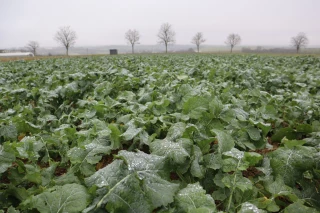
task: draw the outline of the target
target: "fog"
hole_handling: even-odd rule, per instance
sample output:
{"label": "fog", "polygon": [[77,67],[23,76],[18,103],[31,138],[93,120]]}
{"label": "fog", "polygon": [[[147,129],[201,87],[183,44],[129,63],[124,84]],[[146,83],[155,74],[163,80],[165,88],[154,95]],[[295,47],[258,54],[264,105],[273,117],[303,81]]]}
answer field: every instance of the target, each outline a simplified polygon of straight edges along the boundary
{"label": "fog", "polygon": [[300,32],[305,32],[310,40],[310,45],[320,45],[320,0],[314,0],[208,0],[198,0],[194,1],[182,0],[67,0],[0,0],[0,48],[23,47],[31,40],[38,41],[42,47],[54,47],[60,45],[52,38],[60,26],[69,26],[76,31],[78,38],[75,46],[116,45],[127,45],[124,35],[128,29],[137,29],[141,35],[140,43],[147,45],[157,44],[157,34],[161,24],[167,22],[171,24],[176,34],[176,44],[189,44],[193,35],[197,32],[203,32],[207,45],[223,45],[229,33],[238,33],[242,38],[242,45],[274,45],[289,46],[291,37],[296,35]]}

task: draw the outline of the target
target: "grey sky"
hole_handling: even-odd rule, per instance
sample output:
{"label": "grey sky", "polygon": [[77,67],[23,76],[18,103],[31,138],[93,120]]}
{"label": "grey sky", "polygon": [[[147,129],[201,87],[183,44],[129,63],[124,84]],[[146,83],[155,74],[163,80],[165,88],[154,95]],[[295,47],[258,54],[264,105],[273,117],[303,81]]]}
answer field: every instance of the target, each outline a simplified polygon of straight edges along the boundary
{"label": "grey sky", "polygon": [[207,40],[205,44],[216,45],[223,45],[228,34],[233,32],[241,35],[244,45],[281,45],[285,46],[290,44],[290,38],[300,32],[305,32],[310,40],[310,45],[320,45],[320,0],[191,0],[57,0],[0,0],[0,48],[18,47],[25,46],[29,40],[34,40],[39,42],[41,46],[55,46],[59,45],[52,38],[59,27],[68,25],[77,32],[78,38],[76,46],[96,45],[125,44],[124,34],[129,29],[137,29],[141,35],[140,44],[157,44],[157,39],[156,35],[162,23],[169,22],[173,27],[176,33],[176,44],[189,44],[193,35],[197,32],[202,32]]}

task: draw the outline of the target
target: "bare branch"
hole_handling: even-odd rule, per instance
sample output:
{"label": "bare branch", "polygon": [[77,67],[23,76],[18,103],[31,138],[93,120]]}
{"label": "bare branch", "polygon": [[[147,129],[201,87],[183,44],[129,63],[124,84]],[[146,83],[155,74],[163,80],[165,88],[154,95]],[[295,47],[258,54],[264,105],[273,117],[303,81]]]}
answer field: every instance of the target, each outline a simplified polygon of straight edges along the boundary
{"label": "bare branch", "polygon": [[29,42],[26,46],[26,48],[30,50],[32,53],[33,51],[34,56],[36,56],[36,51],[39,47],[39,43],[35,41],[29,41]]}
{"label": "bare branch", "polygon": [[226,42],[225,40],[225,44],[230,46],[231,50],[230,50],[232,54],[232,50],[234,47],[235,46],[241,43],[241,37],[237,34],[231,33],[233,34],[231,34],[228,36]]}
{"label": "bare branch", "polygon": [[296,48],[297,53],[299,53],[299,51],[301,48],[306,46],[309,42],[309,41],[305,33],[301,32],[296,36],[291,38],[291,42],[292,46]]}
{"label": "bare branch", "polygon": [[167,52],[167,47],[169,43],[175,43],[175,33],[172,28],[172,27],[169,23],[166,23],[162,24],[159,31],[157,37],[158,35],[159,43],[164,44],[165,44],[166,50],[166,54]]}
{"label": "bare branch", "polygon": [[54,38],[55,40],[66,48],[66,54],[68,55],[68,49],[74,45],[77,38],[76,32],[71,29],[70,26],[63,26],[65,27],[60,27],[56,34]]}
{"label": "bare branch", "polygon": [[203,37],[203,34],[200,32],[198,32],[192,39],[191,43],[196,44],[198,53],[199,53],[200,45],[206,41]]}
{"label": "bare branch", "polygon": [[139,43],[140,37],[140,35],[138,31],[134,29],[135,30],[131,30],[131,29],[127,31],[125,35],[125,39],[128,40],[129,44],[130,43],[132,47],[132,53],[134,53],[134,46],[138,41]]}

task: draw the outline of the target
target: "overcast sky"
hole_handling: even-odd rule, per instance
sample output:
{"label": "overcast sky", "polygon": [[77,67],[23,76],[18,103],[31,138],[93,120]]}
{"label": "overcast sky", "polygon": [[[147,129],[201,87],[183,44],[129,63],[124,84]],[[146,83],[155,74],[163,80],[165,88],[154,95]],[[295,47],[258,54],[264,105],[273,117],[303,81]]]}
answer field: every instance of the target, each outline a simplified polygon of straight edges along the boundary
{"label": "overcast sky", "polygon": [[31,40],[38,41],[42,47],[53,47],[58,45],[53,38],[58,28],[62,26],[69,26],[76,31],[78,38],[75,46],[112,45],[127,44],[123,36],[128,29],[137,29],[141,35],[140,44],[157,44],[156,36],[161,25],[166,22],[171,24],[176,33],[176,44],[189,44],[193,35],[197,32],[202,32],[207,40],[206,45],[223,45],[228,33],[238,33],[242,38],[242,45],[276,45],[289,46],[291,37],[301,32],[305,32],[310,40],[310,45],[320,45],[320,0],[0,0],[0,48],[20,47],[24,46]]}

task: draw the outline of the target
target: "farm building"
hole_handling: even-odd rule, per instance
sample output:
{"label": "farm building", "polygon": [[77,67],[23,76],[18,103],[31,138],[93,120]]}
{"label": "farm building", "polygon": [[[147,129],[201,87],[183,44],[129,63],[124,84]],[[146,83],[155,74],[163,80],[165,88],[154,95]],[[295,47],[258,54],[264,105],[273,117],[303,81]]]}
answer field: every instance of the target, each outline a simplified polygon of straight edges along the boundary
{"label": "farm building", "polygon": [[118,50],[116,49],[110,49],[110,55],[117,55],[118,54]]}
{"label": "farm building", "polygon": [[34,56],[33,53],[29,52],[14,52],[8,53],[8,52],[6,53],[0,53],[0,57],[32,57]]}

